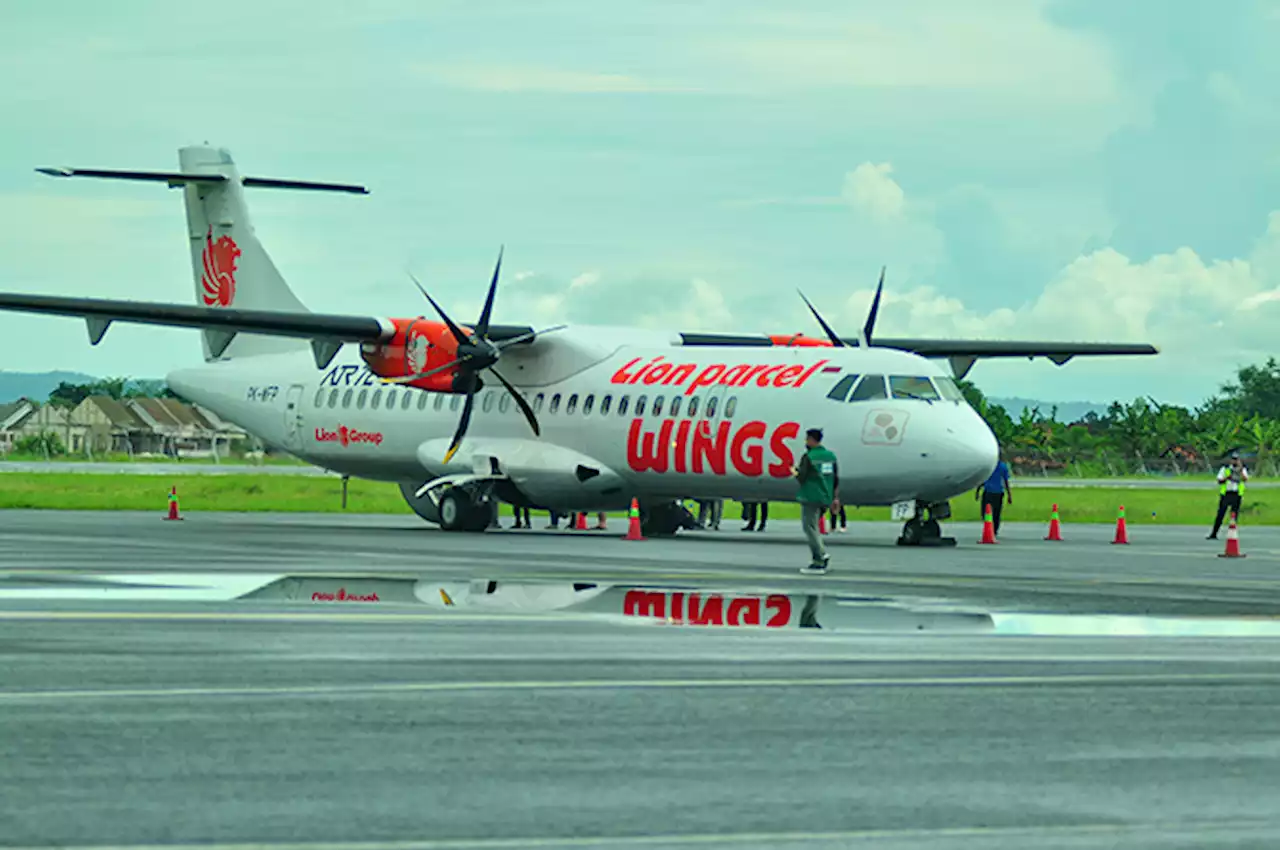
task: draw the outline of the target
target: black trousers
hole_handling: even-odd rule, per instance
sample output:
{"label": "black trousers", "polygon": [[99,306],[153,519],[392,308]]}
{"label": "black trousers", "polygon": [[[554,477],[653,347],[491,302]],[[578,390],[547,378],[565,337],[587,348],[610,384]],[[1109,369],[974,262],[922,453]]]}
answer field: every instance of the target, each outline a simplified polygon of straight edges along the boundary
{"label": "black trousers", "polygon": [[829,522],[832,528],[836,527],[837,517],[839,521],[839,527],[843,528],[847,526],[847,522],[845,506],[841,503],[838,508],[832,506],[829,510]]}
{"label": "black trousers", "polygon": [[994,534],[998,534],[1000,528],[1002,509],[1005,494],[1003,492],[997,493],[983,492],[982,499],[982,511],[985,516],[987,506],[991,507]]}
{"label": "black trousers", "polygon": [[766,525],[768,517],[768,503],[747,502],[744,505],[743,517],[746,522],[746,530],[755,530],[758,517],[759,523],[759,529],[763,530]]}
{"label": "black trousers", "polygon": [[1239,492],[1228,492],[1220,495],[1219,503],[1217,513],[1211,534],[1213,536],[1217,535],[1221,527],[1224,520],[1228,513],[1238,513],[1241,506],[1241,496]]}

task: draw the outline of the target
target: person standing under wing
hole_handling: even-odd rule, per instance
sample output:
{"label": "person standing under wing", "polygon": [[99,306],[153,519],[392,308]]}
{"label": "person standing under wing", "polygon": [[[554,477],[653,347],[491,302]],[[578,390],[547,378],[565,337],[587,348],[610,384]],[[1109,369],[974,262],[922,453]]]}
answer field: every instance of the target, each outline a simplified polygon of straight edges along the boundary
{"label": "person standing under wing", "polygon": [[988,506],[992,509],[993,533],[998,538],[1001,522],[1002,506],[1006,496],[1011,506],[1012,498],[1009,467],[1001,451],[999,461],[989,478],[975,492],[975,500],[981,499],[981,510],[984,517]]}
{"label": "person standing under wing", "polygon": [[797,498],[802,508],[802,526],[811,551],[811,563],[800,571],[806,574],[826,574],[829,558],[819,532],[819,521],[822,514],[827,511],[833,502],[836,456],[822,445],[823,431],[818,428],[809,428],[806,433],[806,449],[798,467],[793,467],[792,471],[799,484]]}

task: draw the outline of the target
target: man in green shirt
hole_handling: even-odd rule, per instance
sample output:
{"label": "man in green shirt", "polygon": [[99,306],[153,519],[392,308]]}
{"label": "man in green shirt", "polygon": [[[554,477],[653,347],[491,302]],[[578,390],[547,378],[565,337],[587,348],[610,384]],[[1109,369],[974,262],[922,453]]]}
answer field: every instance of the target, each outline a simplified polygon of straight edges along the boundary
{"label": "man in green shirt", "polygon": [[811,550],[811,564],[801,569],[802,574],[826,574],[829,558],[819,532],[819,519],[833,502],[836,471],[836,456],[822,445],[823,433],[821,429],[811,428],[806,433],[806,450],[797,468],[793,467],[792,472],[799,484],[797,498],[802,508],[802,526]]}

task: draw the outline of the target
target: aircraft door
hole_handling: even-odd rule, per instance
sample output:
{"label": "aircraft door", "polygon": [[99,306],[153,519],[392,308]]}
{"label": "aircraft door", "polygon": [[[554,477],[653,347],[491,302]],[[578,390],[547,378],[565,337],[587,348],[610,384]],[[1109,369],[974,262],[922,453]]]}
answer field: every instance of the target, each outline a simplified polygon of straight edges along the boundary
{"label": "aircraft door", "polygon": [[698,419],[707,421],[713,426],[724,418],[724,408],[728,386],[721,384],[717,384],[710,387],[701,402],[702,406]]}
{"label": "aircraft door", "polygon": [[296,383],[288,389],[285,400],[284,421],[284,441],[286,449],[297,449],[301,447],[302,417],[301,402],[304,386]]}

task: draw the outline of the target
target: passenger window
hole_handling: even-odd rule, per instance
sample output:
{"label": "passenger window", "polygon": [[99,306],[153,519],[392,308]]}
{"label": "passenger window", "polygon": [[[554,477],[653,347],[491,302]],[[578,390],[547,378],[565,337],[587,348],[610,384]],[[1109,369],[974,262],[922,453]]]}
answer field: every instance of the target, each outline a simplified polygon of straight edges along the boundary
{"label": "passenger window", "polygon": [[[425,391],[418,390],[418,404],[417,406],[419,411],[424,411],[426,408],[431,394]],[[437,402],[437,408],[440,406]]]}
{"label": "passenger window", "polygon": [[699,404],[699,400],[696,396],[689,399],[686,411],[686,415],[690,418],[694,418],[696,417]]}
{"label": "passenger window", "polygon": [[582,411],[584,416],[590,414],[594,405],[594,397],[591,393],[584,398]]}
{"label": "passenger window", "polygon": [[867,375],[862,380],[849,398],[849,403],[864,401],[883,399],[887,398],[883,375]]}
{"label": "passenger window", "polygon": [[391,389],[387,391],[386,404],[386,408],[390,410],[395,409],[396,396],[397,390]]}
{"label": "passenger window", "polygon": [[438,412],[442,410],[446,396],[442,393],[437,393],[434,404],[434,410]]}
{"label": "passenger window", "polygon": [[635,416],[640,417],[645,416],[646,400],[646,396],[642,395],[637,398],[635,409]]}
{"label": "passenger window", "polygon": [[654,399],[651,409],[652,416],[661,416],[663,408],[663,397],[659,396]]}
{"label": "passenger window", "polygon": [[[410,408],[413,396],[413,392],[407,389],[403,392],[403,398],[401,406],[402,411],[406,411]],[[425,393],[418,391],[421,396],[425,397]],[[420,407],[425,403],[420,400]]]}
{"label": "passenger window", "polygon": [[462,396],[455,394],[451,396],[450,407],[451,412],[457,412],[462,402]]}
{"label": "passenger window", "polygon": [[342,408],[350,408],[354,391],[349,389],[344,392],[342,403]]}
{"label": "passenger window", "polygon": [[854,374],[844,376],[826,396],[830,399],[842,402],[846,401],[849,393],[859,376]]}
{"label": "passenger window", "polygon": [[668,415],[672,417],[678,417],[680,414],[682,399],[679,395],[672,399]]}
{"label": "passenger window", "polygon": [[332,409],[336,407],[340,396],[339,390],[335,389],[331,391],[328,403],[328,407]]}
{"label": "passenger window", "polygon": [[893,398],[898,399],[938,400],[940,396],[927,377],[919,376],[892,376],[889,380]]}
{"label": "passenger window", "polygon": [[611,396],[607,395],[601,399],[600,411],[601,415],[606,415],[609,413],[611,405]]}
{"label": "passenger window", "polygon": [[730,397],[726,403],[724,411],[724,418],[731,419],[736,411],[737,399],[736,397]]}
{"label": "passenger window", "polygon": [[618,408],[618,414],[621,416],[626,416],[629,404],[629,396],[625,396],[619,399]]}
{"label": "passenger window", "polygon": [[714,418],[718,404],[718,399],[716,396],[712,396],[707,402],[706,408],[703,417],[709,419]]}
{"label": "passenger window", "polygon": [[576,411],[578,397],[576,393],[570,395],[566,403],[566,410],[565,408],[566,415],[571,415]]}
{"label": "passenger window", "polygon": [[503,392],[498,405],[499,413],[504,414],[508,412],[511,402],[511,394]]}
{"label": "passenger window", "polygon": [[493,391],[489,391],[484,394],[482,402],[482,411],[486,413],[490,412],[492,410],[494,399],[494,395]]}
{"label": "passenger window", "polygon": [[326,393],[326,392],[323,388],[318,390],[315,396],[313,406],[317,408],[322,406]]}
{"label": "passenger window", "polygon": [[370,406],[373,411],[379,409],[382,393],[382,389],[377,389],[372,394],[371,402]]}
{"label": "passenger window", "polygon": [[356,403],[356,409],[363,409],[367,399],[368,391],[364,389],[361,389],[357,396]]}
{"label": "passenger window", "polygon": [[531,406],[535,413],[540,413],[545,399],[544,393],[537,393]]}
{"label": "passenger window", "polygon": [[559,409],[561,397],[559,393],[552,395],[549,407],[549,412],[554,415]]}

